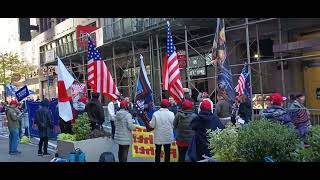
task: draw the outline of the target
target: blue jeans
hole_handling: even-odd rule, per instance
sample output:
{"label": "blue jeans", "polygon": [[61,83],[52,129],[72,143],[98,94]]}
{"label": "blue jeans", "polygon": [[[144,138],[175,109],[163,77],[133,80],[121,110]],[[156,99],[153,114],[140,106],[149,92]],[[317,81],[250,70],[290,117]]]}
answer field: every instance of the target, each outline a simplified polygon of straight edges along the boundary
{"label": "blue jeans", "polygon": [[17,152],[17,148],[20,141],[19,134],[19,128],[9,128],[9,153],[13,153]]}

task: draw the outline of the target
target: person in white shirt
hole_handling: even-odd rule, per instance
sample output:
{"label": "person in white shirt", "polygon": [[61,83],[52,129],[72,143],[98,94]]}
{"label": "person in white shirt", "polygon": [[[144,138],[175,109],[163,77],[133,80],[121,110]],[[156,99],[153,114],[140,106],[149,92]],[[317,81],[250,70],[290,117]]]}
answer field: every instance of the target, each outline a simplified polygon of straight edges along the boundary
{"label": "person in white shirt", "polygon": [[170,162],[170,147],[172,142],[174,141],[173,126],[174,117],[175,117],[173,112],[169,111],[168,108],[170,105],[170,103],[168,99],[163,99],[160,104],[161,108],[153,114],[152,119],[150,122],[150,126],[155,129],[154,130],[154,142],[156,147],[155,154],[155,162],[160,162],[161,147],[164,146],[165,158],[165,162]]}
{"label": "person in white shirt", "polygon": [[112,131],[112,139],[114,139],[115,131],[115,126],[114,122],[117,111],[119,111],[120,107],[119,96],[118,99],[114,100],[110,102],[109,101],[108,108],[108,119],[110,120]]}

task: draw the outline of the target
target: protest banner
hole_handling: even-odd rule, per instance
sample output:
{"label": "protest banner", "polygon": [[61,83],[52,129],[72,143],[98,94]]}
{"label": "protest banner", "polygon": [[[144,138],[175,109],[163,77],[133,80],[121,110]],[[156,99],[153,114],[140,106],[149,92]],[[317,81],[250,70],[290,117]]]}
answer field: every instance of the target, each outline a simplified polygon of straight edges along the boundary
{"label": "protest banner", "polygon": [[27,85],[24,86],[17,91],[15,93],[16,97],[19,102],[22,101],[22,100],[30,95],[30,91],[28,89]]}
{"label": "protest banner", "polygon": [[[132,158],[149,158],[154,159],[155,155],[155,146],[153,140],[154,133],[153,132],[147,132],[146,128],[144,126],[140,126],[136,125],[135,127],[136,127],[134,131],[133,130],[133,135],[132,154]],[[177,162],[178,160],[178,150],[177,146],[175,142],[174,141],[171,145],[170,151],[170,161],[173,162]],[[164,148],[162,145],[161,156],[160,154],[162,162],[164,159]]]}
{"label": "protest banner", "polygon": [[[29,122],[30,126],[29,127],[30,136],[33,137],[39,137],[39,133],[38,129],[35,125],[35,118],[36,112],[40,107],[41,102],[35,102],[27,101],[28,113]],[[56,138],[57,136],[58,131],[59,127],[59,119],[58,115],[57,108],[58,101],[57,100],[51,101],[49,105],[49,111],[50,109],[53,115],[54,125],[54,130],[49,134],[49,138]]]}

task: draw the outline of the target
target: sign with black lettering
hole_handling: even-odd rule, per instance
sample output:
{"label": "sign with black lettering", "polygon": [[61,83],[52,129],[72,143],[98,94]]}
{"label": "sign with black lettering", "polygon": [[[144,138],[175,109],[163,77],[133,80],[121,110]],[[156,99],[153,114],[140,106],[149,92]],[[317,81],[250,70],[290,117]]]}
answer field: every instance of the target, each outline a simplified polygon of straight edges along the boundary
{"label": "sign with black lettering", "polygon": [[27,85],[24,86],[15,93],[16,97],[19,102],[23,100],[25,98],[30,95],[30,93],[28,89]]}

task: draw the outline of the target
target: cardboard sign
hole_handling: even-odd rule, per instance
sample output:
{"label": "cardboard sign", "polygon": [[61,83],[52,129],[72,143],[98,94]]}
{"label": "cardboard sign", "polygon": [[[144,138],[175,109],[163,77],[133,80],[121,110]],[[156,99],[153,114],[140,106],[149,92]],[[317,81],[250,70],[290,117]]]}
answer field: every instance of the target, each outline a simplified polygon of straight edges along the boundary
{"label": "cardboard sign", "polygon": [[77,95],[81,93],[84,94],[86,94],[87,90],[86,88],[86,84],[84,83],[78,83],[76,82],[72,84],[71,87],[71,94],[73,95]]}

